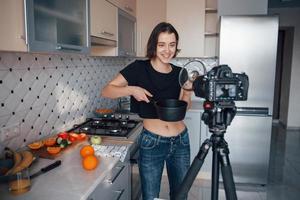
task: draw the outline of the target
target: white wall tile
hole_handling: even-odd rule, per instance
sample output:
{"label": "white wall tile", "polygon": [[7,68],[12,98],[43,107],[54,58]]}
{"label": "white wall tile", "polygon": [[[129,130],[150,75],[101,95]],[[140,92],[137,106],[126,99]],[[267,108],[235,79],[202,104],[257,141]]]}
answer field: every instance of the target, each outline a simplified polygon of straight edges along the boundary
{"label": "white wall tile", "polygon": [[70,129],[74,124],[83,122],[85,118],[93,116],[93,112],[96,108],[105,107],[111,108],[116,106],[117,101],[113,100],[105,99],[99,97],[101,88],[123,67],[128,59],[122,58],[96,57],[91,57],[83,55],[73,54],[58,55],[5,52],[0,52],[0,127],[7,126],[12,123],[16,122],[20,124],[21,136],[5,143],[0,145],[7,145],[15,149],[23,146],[38,139],[65,129]]}

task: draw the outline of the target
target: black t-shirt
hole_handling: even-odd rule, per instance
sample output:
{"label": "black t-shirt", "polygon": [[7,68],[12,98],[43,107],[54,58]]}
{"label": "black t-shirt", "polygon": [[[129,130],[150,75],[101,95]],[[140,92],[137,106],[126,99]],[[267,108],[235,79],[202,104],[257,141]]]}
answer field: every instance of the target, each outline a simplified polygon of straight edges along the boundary
{"label": "black t-shirt", "polygon": [[[152,66],[149,60],[137,60],[127,66],[119,72],[124,76],[127,81],[129,86],[138,86],[144,88],[152,94],[155,101],[166,99],[179,99],[180,91],[180,87],[178,79],[181,68],[171,64],[172,68],[172,71],[168,73],[161,73],[155,70]],[[139,102],[133,97],[131,97],[131,112],[138,113],[140,117],[144,118],[157,119],[158,117],[154,105],[151,103],[147,103],[143,101]]]}

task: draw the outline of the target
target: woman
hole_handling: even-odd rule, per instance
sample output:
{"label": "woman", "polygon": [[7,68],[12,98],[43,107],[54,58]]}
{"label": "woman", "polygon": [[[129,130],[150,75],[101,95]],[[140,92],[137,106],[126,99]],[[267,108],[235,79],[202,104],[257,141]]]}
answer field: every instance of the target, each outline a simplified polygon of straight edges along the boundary
{"label": "woman", "polygon": [[149,38],[147,46],[147,54],[148,60],[137,60],[126,67],[111,81],[102,89],[102,97],[115,98],[131,95],[131,111],[139,114],[143,121],[143,130],[140,136],[139,141],[140,154],[139,159],[139,168],[142,185],[142,195],[144,200],[152,200],[159,197],[161,179],[165,161],[167,170],[170,187],[170,199],[174,199],[174,195],[185,175],[189,167],[190,161],[190,150],[189,139],[187,129],[183,121],[173,122],[168,122],[158,119],[154,105],[149,100],[149,96],[155,100],[170,99],[178,99],[186,101],[190,106],[191,102],[191,92],[187,91],[181,89],[178,80],[180,68],[174,65],[170,64],[171,59],[175,57],[178,51],[177,47],[179,38],[178,34],[174,27],[170,23],[161,22],[153,30]]}

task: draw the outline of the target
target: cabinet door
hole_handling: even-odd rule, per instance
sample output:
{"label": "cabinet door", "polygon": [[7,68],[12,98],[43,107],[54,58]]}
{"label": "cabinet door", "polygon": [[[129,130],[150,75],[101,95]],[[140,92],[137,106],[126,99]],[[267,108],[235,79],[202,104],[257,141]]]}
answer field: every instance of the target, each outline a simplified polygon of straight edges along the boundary
{"label": "cabinet door", "polygon": [[110,2],[119,8],[133,16],[136,16],[136,0],[106,0]]}
{"label": "cabinet door", "polygon": [[93,197],[96,199],[116,199],[123,200],[130,199],[130,180],[130,167],[129,163],[118,163],[107,175],[104,181],[96,187],[91,197]]}
{"label": "cabinet door", "polygon": [[205,16],[205,1],[193,0],[188,0],[184,1],[180,0],[167,0],[167,21],[171,23],[179,33],[179,44],[178,46],[181,50],[177,57],[199,57],[204,55],[204,38]]}
{"label": "cabinet door", "polygon": [[31,0],[26,0],[26,6],[28,23],[27,23],[29,51],[36,51],[57,52],[64,51],[85,53],[89,53],[89,35],[90,35],[88,26],[89,22],[88,12],[89,8],[89,0],[54,0],[50,1],[46,0],[41,0],[37,1]]}
{"label": "cabinet door", "polygon": [[136,54],[136,25],[135,18],[129,15],[121,10],[119,10],[118,19],[118,55],[121,56],[135,56]]}
{"label": "cabinet door", "polygon": [[[166,21],[166,0],[157,0],[153,1],[145,0],[138,0],[137,3],[137,12],[136,16],[137,20],[137,56],[144,57],[145,57],[146,53],[146,48],[149,37],[154,27],[160,22]],[[155,11],[155,14],[152,13]]]}
{"label": "cabinet door", "polygon": [[91,35],[94,36],[112,40],[117,40],[117,8],[113,5],[105,0],[90,0],[90,4],[91,28]]}
{"label": "cabinet door", "polygon": [[121,2],[124,2],[123,5],[124,10],[134,16],[136,16],[136,0],[125,0]]}
{"label": "cabinet door", "polygon": [[186,114],[184,121],[187,127],[189,132],[190,146],[191,154],[190,152],[191,158],[191,163],[199,151],[200,145],[200,115],[201,117],[200,111],[198,112],[192,111],[188,111]]}
{"label": "cabinet door", "polygon": [[1,27],[0,32],[1,37],[0,38],[0,50],[13,51],[27,51],[26,37],[25,32],[24,7],[24,1],[22,0],[11,0],[7,1],[1,1],[0,12],[0,23]]}

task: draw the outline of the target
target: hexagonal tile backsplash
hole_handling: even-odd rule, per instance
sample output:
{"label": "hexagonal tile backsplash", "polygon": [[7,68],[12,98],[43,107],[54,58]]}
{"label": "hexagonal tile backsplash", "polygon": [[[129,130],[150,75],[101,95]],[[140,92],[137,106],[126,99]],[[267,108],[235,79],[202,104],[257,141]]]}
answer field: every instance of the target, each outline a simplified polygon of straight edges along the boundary
{"label": "hexagonal tile backsplash", "polygon": [[116,106],[117,101],[110,100],[99,97],[100,91],[103,86],[122,68],[133,60],[128,58],[110,57],[91,57],[83,55],[73,54],[56,55],[23,53],[0,52],[0,128],[13,126],[18,123],[20,130],[20,136],[1,144],[3,150],[4,145],[15,149],[53,133],[69,129],[75,124],[82,122],[88,117],[93,115],[94,110],[101,107],[110,108]]}
{"label": "hexagonal tile backsplash", "polygon": [[[19,136],[0,144],[0,154],[4,146],[6,146],[16,149],[23,147],[27,144],[51,134],[70,129],[75,124],[81,123],[88,117],[93,116],[93,111],[97,108],[111,108],[116,107],[118,101],[106,99],[99,97],[101,88],[121,69],[133,60],[133,58],[111,57],[92,57],[84,55],[74,54],[38,54],[28,53],[0,52],[0,129],[7,128],[17,124],[19,128]],[[189,58],[176,58],[172,63],[182,66],[190,60]],[[208,68],[216,65],[216,59],[202,59]]]}

